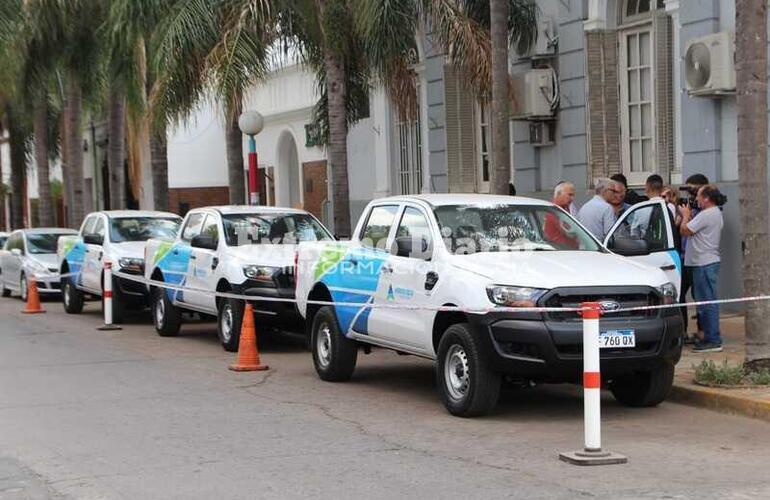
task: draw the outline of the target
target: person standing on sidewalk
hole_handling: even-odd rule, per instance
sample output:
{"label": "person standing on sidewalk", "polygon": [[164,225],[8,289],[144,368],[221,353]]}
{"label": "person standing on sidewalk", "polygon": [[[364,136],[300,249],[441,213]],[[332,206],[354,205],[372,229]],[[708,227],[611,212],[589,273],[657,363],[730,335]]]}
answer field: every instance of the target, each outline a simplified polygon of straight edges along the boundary
{"label": "person standing on sidewalk", "polygon": [[[693,219],[692,210],[689,206],[682,207],[681,234],[688,237],[685,255],[685,266],[692,267],[692,285],[693,295],[696,301],[708,301],[717,300],[720,263],[720,244],[723,221],[721,207],[727,201],[715,185],[706,185],[699,189],[696,198],[700,211]],[[705,337],[694,345],[693,352],[722,352],[722,342],[719,323],[719,306],[715,304],[697,306],[698,320]]]}
{"label": "person standing on sidewalk", "polygon": [[[697,195],[701,187],[709,184],[709,180],[705,175],[698,173],[688,177],[685,185],[678,189],[688,195],[684,198],[679,200],[678,226],[681,226],[682,212],[681,208],[685,205],[689,205],[691,209],[691,218],[696,217],[700,210],[697,205]],[[696,320],[696,333],[691,336],[688,334],[689,312],[685,308],[683,312],[685,337],[685,344],[694,344],[698,341],[703,340],[703,331],[699,321]],[[692,268],[684,263],[682,274],[682,280],[680,296],[680,302],[685,304],[688,291],[692,291]],[[686,263],[687,236],[681,233],[681,261]]]}

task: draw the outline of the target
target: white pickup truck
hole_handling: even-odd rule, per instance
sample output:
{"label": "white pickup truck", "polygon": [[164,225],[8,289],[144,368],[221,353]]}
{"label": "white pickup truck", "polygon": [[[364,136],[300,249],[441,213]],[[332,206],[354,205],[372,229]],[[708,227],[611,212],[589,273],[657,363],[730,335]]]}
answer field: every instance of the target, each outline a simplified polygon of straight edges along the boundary
{"label": "white pickup truck", "polygon": [[[616,224],[603,245],[570,216],[551,203],[527,198],[486,195],[436,195],[385,198],[371,202],[364,212],[350,242],[300,244],[297,259],[297,304],[308,325],[315,369],[324,381],[347,381],[354,371],[359,345],[383,347],[434,360],[440,396],[449,412],[459,416],[481,415],[495,407],[502,378],[519,382],[579,382],[582,372],[582,323],[576,312],[495,311],[496,308],[575,307],[586,301],[599,302],[607,314],[601,319],[602,376],[619,402],[633,406],[651,406],[660,403],[669,391],[682,346],[682,316],[678,309],[610,313],[621,308],[672,303],[678,299],[679,269],[675,232],[664,202],[654,200],[631,207]],[[308,301],[335,301],[343,305],[317,305]],[[463,311],[436,311],[440,306],[453,306]],[[612,252],[633,254],[625,258]]]}
{"label": "white pickup truck", "polygon": [[[129,274],[142,275],[144,268],[143,250],[146,240],[153,237],[173,237],[177,232],[181,219],[178,215],[164,212],[126,210],[96,212],[86,215],[78,234],[59,238],[57,251],[59,271],[63,274],[76,273],[61,279],[62,299],[66,313],[78,314],[82,311],[86,293],[100,298],[103,294],[104,261],[111,262],[114,270]],[[142,283],[113,277],[113,322],[121,323],[127,306],[147,306],[147,291]]]}
{"label": "white pickup truck", "polygon": [[[294,302],[294,259],[297,243],[305,241],[332,241],[333,237],[311,213],[296,209],[256,206],[226,206],[195,209],[187,213],[178,236],[172,240],[153,239],[148,241],[145,248],[145,276],[149,279],[190,288],[183,291],[150,286],[154,322],[157,333],[162,336],[174,336],[180,330],[182,309],[217,317],[218,333],[223,348],[228,351],[237,351],[245,302],[239,300],[218,298],[210,292],[230,292],[254,297],[255,314],[259,320],[258,327],[267,324],[285,327],[297,326],[303,319],[298,315]],[[260,297],[292,299],[286,302],[258,301]]]}

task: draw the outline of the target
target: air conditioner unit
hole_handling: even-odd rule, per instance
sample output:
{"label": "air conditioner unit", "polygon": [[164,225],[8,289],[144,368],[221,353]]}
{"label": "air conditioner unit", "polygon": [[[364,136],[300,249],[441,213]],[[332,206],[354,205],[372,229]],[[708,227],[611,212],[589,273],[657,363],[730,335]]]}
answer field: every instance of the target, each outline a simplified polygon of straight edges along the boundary
{"label": "air conditioner unit", "polygon": [[536,43],[534,45],[531,54],[533,58],[541,58],[554,56],[556,52],[556,46],[558,42],[558,37],[555,28],[555,24],[551,18],[542,18],[538,20],[538,30]]}
{"label": "air conditioner unit", "polygon": [[514,101],[511,106],[513,119],[532,120],[552,119],[555,111],[558,106],[559,96],[558,83],[554,69],[549,68],[535,69],[522,73],[512,75]]}
{"label": "air conditioner unit", "polygon": [[554,144],[553,135],[554,137],[554,128],[553,126],[554,122],[550,121],[540,121],[536,122],[529,123],[529,142],[531,146],[540,147],[550,146]]}
{"label": "air conditioner unit", "polygon": [[731,94],[735,92],[736,84],[734,61],[734,40],[731,32],[720,32],[691,40],[687,43],[685,51],[685,74],[686,86],[689,94],[698,96]]}

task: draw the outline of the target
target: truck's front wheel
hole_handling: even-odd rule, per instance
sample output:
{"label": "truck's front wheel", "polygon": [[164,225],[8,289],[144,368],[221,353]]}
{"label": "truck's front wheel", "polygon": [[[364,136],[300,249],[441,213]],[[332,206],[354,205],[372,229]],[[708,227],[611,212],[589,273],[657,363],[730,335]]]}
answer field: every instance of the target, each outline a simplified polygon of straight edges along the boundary
{"label": "truck's front wheel", "polygon": [[483,415],[489,412],[496,406],[500,391],[501,376],[489,369],[478,342],[466,323],[451,325],[445,332],[439,343],[436,375],[442,400],[447,410],[453,415],[463,417],[470,417]]}
{"label": "truck's front wheel", "polygon": [[61,288],[62,286],[62,299],[65,311],[69,314],[79,314],[82,312],[84,304],[84,294],[76,288],[73,277],[67,277],[62,279]]}
{"label": "truck's front wheel", "polygon": [[339,381],[346,381],[350,379],[354,371],[357,360],[357,353],[358,347],[356,342],[347,338],[340,332],[334,309],[330,306],[323,306],[316,314],[313,319],[311,338],[312,353],[315,369],[322,380],[334,382]]}
{"label": "truck's front wheel", "polygon": [[181,312],[172,302],[169,298],[167,290],[160,287],[153,288],[152,299],[152,313],[156,332],[161,336],[168,337],[177,335],[181,326]]}
{"label": "truck's front wheel", "polygon": [[245,305],[244,301],[232,299],[222,299],[218,309],[218,334],[222,347],[229,352],[238,352],[240,333]]}
{"label": "truck's front wheel", "polygon": [[673,384],[675,367],[672,363],[663,363],[656,370],[638,372],[613,379],[609,386],[610,390],[617,401],[624,405],[634,407],[649,407],[658,405],[665,400]]}

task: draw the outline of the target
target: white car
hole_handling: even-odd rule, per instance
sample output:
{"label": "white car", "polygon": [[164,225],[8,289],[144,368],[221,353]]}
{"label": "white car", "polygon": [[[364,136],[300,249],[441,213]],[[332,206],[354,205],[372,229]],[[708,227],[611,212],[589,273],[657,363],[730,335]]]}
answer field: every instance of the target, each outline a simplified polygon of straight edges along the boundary
{"label": "white car", "polygon": [[244,301],[215,297],[211,292],[229,292],[253,296],[258,325],[294,326],[302,322],[293,302],[271,302],[259,301],[259,297],[294,299],[294,257],[297,243],[305,241],[332,241],[333,237],[313,215],[303,210],[258,206],[224,206],[195,209],[188,213],[178,235],[173,241],[158,239],[148,240],[145,250],[145,276],[150,279],[193,289],[180,291],[151,286],[152,308],[156,330],[160,336],[172,336],[178,333],[181,323],[181,311],[192,311],[217,317],[219,339],[224,349],[237,352],[244,305]]}
{"label": "white car", "polygon": [[[100,298],[103,294],[104,262],[111,262],[115,271],[142,276],[144,269],[144,245],[147,240],[154,237],[175,237],[181,218],[173,213],[150,211],[123,210],[94,212],[86,216],[77,235],[60,238],[58,248],[58,267],[61,273],[77,273],[61,280],[62,300],[67,313],[80,314],[86,293]],[[147,305],[148,293],[143,283],[113,277],[113,322],[121,323],[127,306],[143,307]]]}
{"label": "white car", "polygon": [[38,290],[41,295],[48,294],[56,294],[60,292],[59,274],[56,256],[57,240],[62,236],[70,236],[78,233],[74,230],[62,228],[37,228],[33,229],[23,229],[12,232],[7,239],[4,250],[0,252],[0,294],[4,297],[10,296],[12,292],[18,292],[22,300],[27,301],[27,294],[28,278],[35,276]]}
{"label": "white car", "polygon": [[[297,304],[308,325],[315,367],[321,379],[332,381],[348,380],[354,371],[359,345],[383,347],[434,360],[440,396],[449,412],[460,416],[482,415],[495,407],[502,378],[523,382],[579,382],[582,372],[582,325],[578,313],[514,311],[526,307],[575,307],[584,302],[599,302],[607,314],[601,319],[602,376],[619,402],[634,406],[652,406],[662,401],[669,391],[682,346],[682,317],[679,309],[610,313],[621,308],[672,303],[678,299],[678,258],[673,225],[663,201],[652,201],[631,207],[619,220],[606,240],[609,249],[587,232],[576,220],[550,202],[509,196],[440,194],[389,198],[372,201],[365,210],[349,243],[300,244],[297,260]],[[313,304],[308,301],[335,301],[335,306]],[[611,249],[635,255],[629,258],[614,254]],[[438,311],[444,305],[462,310]]]}

